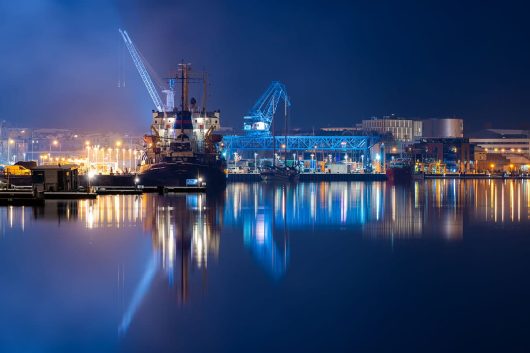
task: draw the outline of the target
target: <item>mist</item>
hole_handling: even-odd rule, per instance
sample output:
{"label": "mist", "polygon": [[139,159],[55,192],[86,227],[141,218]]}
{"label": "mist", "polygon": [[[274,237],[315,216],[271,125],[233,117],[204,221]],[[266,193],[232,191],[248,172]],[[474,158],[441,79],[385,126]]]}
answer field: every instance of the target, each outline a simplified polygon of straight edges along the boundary
{"label": "mist", "polygon": [[518,127],[530,112],[527,103],[530,53],[525,43],[527,32],[523,9],[507,4],[463,5],[456,1],[433,5],[412,1],[397,4],[393,2],[309,1],[124,1],[47,1],[30,0],[22,2],[1,1],[0,6],[0,39],[2,76],[0,80],[0,119],[17,126],[78,128],[91,130],[144,131],[148,129],[153,104],[122,42],[117,28],[126,29],[142,54],[160,78],[167,78],[181,61],[192,63],[194,69],[207,71],[209,75],[208,110],[221,109],[223,125],[241,129],[244,115],[273,79],[286,83],[292,102],[291,125],[306,128],[325,126],[351,126],[366,117],[395,113],[402,116],[425,117],[459,116],[466,119],[466,126],[481,127],[485,124],[508,127]]}

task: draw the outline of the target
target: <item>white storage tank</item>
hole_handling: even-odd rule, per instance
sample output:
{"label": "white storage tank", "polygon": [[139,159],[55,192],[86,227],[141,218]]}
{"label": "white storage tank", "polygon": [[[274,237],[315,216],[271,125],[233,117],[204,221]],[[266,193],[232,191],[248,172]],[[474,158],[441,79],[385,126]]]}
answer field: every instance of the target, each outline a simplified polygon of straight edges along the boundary
{"label": "white storage tank", "polygon": [[463,120],[456,118],[443,118],[439,119],[429,119],[423,120],[422,125],[423,130],[422,137],[429,138],[463,138]]}

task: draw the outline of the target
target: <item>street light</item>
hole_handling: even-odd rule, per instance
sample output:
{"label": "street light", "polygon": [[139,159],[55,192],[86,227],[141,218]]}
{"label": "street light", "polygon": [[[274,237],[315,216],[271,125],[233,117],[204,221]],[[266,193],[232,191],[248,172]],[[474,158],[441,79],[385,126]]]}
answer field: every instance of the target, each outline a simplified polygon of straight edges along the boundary
{"label": "street light", "polygon": [[255,151],[254,155],[255,165],[254,163],[255,167],[255,168],[256,173],[258,169],[257,162],[257,157],[258,155]]}
{"label": "street light", "polygon": [[59,141],[55,139],[53,140],[52,140],[49,146],[49,150],[50,154],[52,150],[52,146],[56,146],[55,147],[59,145]]}
{"label": "street light", "polygon": [[90,192],[91,186],[91,181],[94,177],[95,175],[95,171],[91,169],[90,169],[87,174],[88,178],[87,184],[88,188],[88,192]]}
{"label": "street light", "polygon": [[12,163],[11,162],[10,153],[10,145],[15,143],[16,142],[12,139],[8,139],[8,147],[7,145],[8,153],[8,164]]}
{"label": "street light", "polygon": [[361,154],[361,167],[364,171],[364,154]]}
{"label": "street light", "polygon": [[237,152],[234,152],[234,168],[237,168],[238,154]]}

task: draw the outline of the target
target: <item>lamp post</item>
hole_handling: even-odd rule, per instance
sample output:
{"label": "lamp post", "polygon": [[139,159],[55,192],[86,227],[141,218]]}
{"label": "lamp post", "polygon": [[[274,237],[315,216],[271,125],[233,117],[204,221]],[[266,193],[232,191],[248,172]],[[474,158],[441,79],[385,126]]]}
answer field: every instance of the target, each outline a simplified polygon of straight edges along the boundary
{"label": "lamp post", "polygon": [[88,193],[90,193],[91,189],[91,179],[93,179],[95,175],[95,172],[91,169],[90,169],[87,174],[87,179]]}
{"label": "lamp post", "polygon": [[118,140],[115,144],[116,148],[116,171],[118,170],[119,166],[119,151],[122,144],[122,142]]}
{"label": "lamp post", "polygon": [[11,164],[10,151],[10,145],[15,143],[16,142],[12,139],[8,139],[8,144],[7,148],[8,152],[8,164]]}
{"label": "lamp post", "polygon": [[314,160],[315,154],[313,153],[310,154],[311,159],[311,163],[310,167],[313,173],[314,173],[315,170],[314,165]]}
{"label": "lamp post", "polygon": [[258,155],[255,151],[254,156],[255,163],[255,167],[254,169],[257,174],[258,169],[257,162],[257,157]]}
{"label": "lamp post", "polygon": [[138,153],[136,149],[135,148],[133,152],[134,158],[134,168],[135,166],[134,170],[135,174],[137,171],[137,166],[138,164],[137,157],[138,159],[137,155]]}
{"label": "lamp post", "polygon": [[59,141],[56,139],[55,139],[51,141],[49,145],[49,151],[50,153],[49,152],[50,156],[52,151],[52,146],[56,146],[55,147],[59,145]]}
{"label": "lamp post", "polygon": [[238,153],[236,152],[234,152],[234,169],[237,169]]}
{"label": "lamp post", "polygon": [[363,173],[364,171],[364,154],[361,154],[361,166]]}
{"label": "lamp post", "polygon": [[15,143],[15,140],[9,139],[7,139],[7,164],[11,164],[11,153],[10,146]]}

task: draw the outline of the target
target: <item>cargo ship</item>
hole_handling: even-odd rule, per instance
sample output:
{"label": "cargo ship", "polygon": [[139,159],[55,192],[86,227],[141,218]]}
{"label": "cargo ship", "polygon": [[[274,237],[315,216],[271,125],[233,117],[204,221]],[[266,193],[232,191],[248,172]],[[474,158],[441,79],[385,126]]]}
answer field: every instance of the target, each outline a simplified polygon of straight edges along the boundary
{"label": "cargo ship", "polygon": [[181,106],[170,111],[160,111],[154,110],[152,114],[151,133],[144,136],[144,152],[141,163],[138,183],[147,186],[186,186],[191,183],[205,185],[209,188],[218,188],[226,186],[226,161],[218,148],[223,136],[214,133],[220,128],[220,111],[207,112],[205,108],[206,84],[205,75],[201,77],[204,93],[202,108],[199,108],[195,98],[189,98],[189,83],[195,78],[189,74],[191,69],[190,64],[179,64],[177,74],[173,82],[179,82],[181,86]]}

